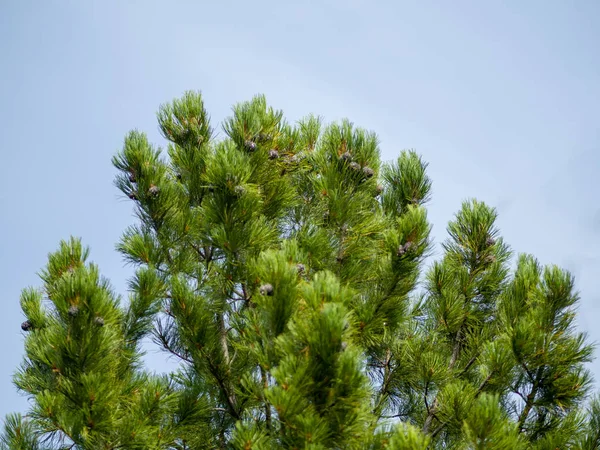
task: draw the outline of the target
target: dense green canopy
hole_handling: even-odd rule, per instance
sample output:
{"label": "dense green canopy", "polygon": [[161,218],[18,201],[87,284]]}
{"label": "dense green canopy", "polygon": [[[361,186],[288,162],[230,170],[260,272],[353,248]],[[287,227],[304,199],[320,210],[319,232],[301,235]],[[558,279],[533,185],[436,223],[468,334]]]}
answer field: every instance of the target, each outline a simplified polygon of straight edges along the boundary
{"label": "dense green canopy", "polygon": [[[600,403],[590,395],[591,377],[584,365],[592,359],[592,347],[573,326],[578,298],[572,275],[556,267],[542,267],[532,255],[512,255],[495,224],[496,210],[476,200],[466,200],[448,226],[442,257],[421,273],[432,245],[425,206],[432,190],[425,163],[414,151],[403,151],[392,163],[382,163],[376,136],[345,121],[328,125],[313,115],[291,125],[260,96],[236,106],[223,125],[224,137],[213,132],[200,94],[191,92],[159,109],[158,124],[168,144],[166,157],[139,131],[131,131],[114,160],[117,187],[133,201],[138,221],[126,230],[116,248],[134,268],[128,301],[121,301],[88,258],[88,251],[77,238],[62,242],[41,274],[43,289],[24,289],[20,302],[25,316],[25,358],[15,377],[15,385],[33,401],[27,414],[7,416],[1,445],[8,449],[191,449],[214,448],[255,449],[600,449]],[[147,372],[141,361],[141,341],[146,336],[181,362],[178,370],[163,377]]]}

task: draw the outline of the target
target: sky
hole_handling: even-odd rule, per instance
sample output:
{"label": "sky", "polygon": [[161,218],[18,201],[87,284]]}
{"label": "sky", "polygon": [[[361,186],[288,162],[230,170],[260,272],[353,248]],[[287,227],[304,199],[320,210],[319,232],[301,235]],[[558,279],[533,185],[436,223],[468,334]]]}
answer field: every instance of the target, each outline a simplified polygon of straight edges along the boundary
{"label": "sky", "polygon": [[[156,123],[157,108],[188,90],[201,90],[215,126],[229,115],[232,105],[261,93],[292,122],[312,112],[332,121],[346,117],[379,135],[383,160],[393,160],[402,149],[415,148],[428,163],[434,194],[428,210],[437,247],[446,237],[445,226],[466,198],[476,198],[498,208],[500,233],[516,253],[532,253],[544,264],[557,264],[573,272],[581,298],[577,325],[595,342],[600,342],[600,283],[596,282],[600,271],[600,142],[600,2],[594,0],[410,1],[389,0],[237,1],[0,0],[0,180],[0,293],[3,309],[0,319],[0,416],[27,408],[27,400],[16,392],[11,379],[23,356],[22,314],[18,303],[22,288],[41,285],[38,274],[61,239],[79,235],[91,249],[91,258],[125,298],[130,271],[114,248],[124,229],[134,222],[132,207],[113,185],[112,155],[121,147],[126,133],[135,128],[147,132],[152,142],[163,144]],[[162,371],[170,367],[159,352],[150,352],[146,358],[150,369]],[[600,381],[600,359],[589,367]]]}

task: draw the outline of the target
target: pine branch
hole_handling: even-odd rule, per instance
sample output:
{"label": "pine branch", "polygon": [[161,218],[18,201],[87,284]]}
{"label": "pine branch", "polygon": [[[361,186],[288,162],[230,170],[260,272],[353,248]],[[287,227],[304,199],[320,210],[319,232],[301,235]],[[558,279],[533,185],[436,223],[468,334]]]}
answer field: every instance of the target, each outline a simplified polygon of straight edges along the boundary
{"label": "pine branch", "polygon": [[475,357],[474,355],[465,366],[459,375],[459,377],[461,377],[465,375],[469,369],[474,363],[477,359],[479,355],[480,354],[475,354]]}
{"label": "pine branch", "polygon": [[[463,317],[462,321],[456,335],[452,353],[448,368],[451,372],[458,360],[462,343],[463,336],[463,330],[465,325],[466,317]],[[427,434],[431,426],[434,416],[437,411],[439,404],[438,397],[436,396],[431,409],[428,409],[428,414],[424,423],[422,431]],[[476,275],[475,270],[470,270],[468,285],[472,283]],[[464,301],[465,306],[472,300],[466,294]]]}
{"label": "pine branch", "polygon": [[383,411],[383,402],[386,394],[388,390],[391,379],[392,372],[390,369],[390,364],[392,356],[390,348],[388,348],[386,352],[386,358],[385,362],[381,365],[384,370],[384,374],[381,387],[378,394],[378,399],[375,407],[373,413],[380,418]]}
{"label": "pine branch", "polygon": [[393,419],[398,418],[407,417],[410,415],[406,413],[397,413],[399,414],[391,415],[382,415],[378,417],[381,419]]}
{"label": "pine branch", "polygon": [[[476,400],[482,392],[485,387],[488,384],[492,377],[494,372],[492,371],[486,378],[486,379],[482,381],[479,386],[474,397]],[[442,423],[432,432],[432,438],[435,438],[442,430],[448,423],[448,421],[446,421]]]}
{"label": "pine branch", "polygon": [[229,414],[237,420],[241,418],[236,408],[235,402],[235,398],[230,395],[228,387],[226,385],[225,380],[221,376],[217,367],[207,358],[209,367],[209,371],[214,377],[226,400]]}
{"label": "pine branch", "polygon": [[[535,398],[541,385],[541,380],[543,373],[544,366],[540,366],[537,371],[537,372],[533,381],[532,389],[527,397],[525,406],[519,417],[518,422],[518,428],[521,433],[524,429],[524,426],[527,419],[535,402]],[[530,375],[528,371],[528,375]]]}
{"label": "pine branch", "polygon": [[[264,393],[263,395],[264,404],[265,412],[266,426],[267,432],[271,432],[271,410],[269,402],[264,397]],[[263,389],[268,389],[268,383],[267,374],[264,368],[261,366],[260,370],[261,372],[261,378],[263,385]]]}
{"label": "pine branch", "polygon": [[[216,380],[227,402],[229,409],[231,415],[238,420],[240,419],[239,413],[237,410],[236,399],[235,394],[232,393],[232,388],[221,375],[220,371],[212,362],[210,358],[206,358],[209,364],[210,372]],[[226,366],[226,373],[230,374],[230,361],[227,338],[227,330],[224,321],[223,314],[219,314],[218,319],[219,335],[219,339],[224,362]]]}
{"label": "pine branch", "polygon": [[191,246],[193,250],[195,250],[198,255],[203,262],[206,258],[205,254],[202,249],[201,250],[198,246],[191,243],[190,246]]}
{"label": "pine branch", "polygon": [[455,343],[449,364],[449,370],[452,370],[457,362],[462,344],[463,334],[464,321],[463,319],[463,323],[458,331],[455,339]]}
{"label": "pine branch", "polygon": [[494,373],[494,371],[493,370],[479,386],[476,392],[475,397],[476,398],[480,395],[483,390],[487,385],[491,379]]}
{"label": "pine branch", "polygon": [[[430,414],[431,410],[430,406],[429,406],[427,398],[428,396],[429,381],[427,381],[425,385],[424,394],[424,402],[428,415]],[[435,404],[435,401],[434,402]]]}
{"label": "pine branch", "polygon": [[[462,328],[464,325],[458,330],[455,340],[455,343],[449,364],[448,369],[451,371],[454,367],[458,359],[462,342]],[[430,408],[427,408],[428,414],[425,421],[422,429],[424,433],[428,432],[430,428],[437,412],[439,405],[439,401],[437,395],[433,403]]]}
{"label": "pine branch", "polygon": [[[173,355],[186,362],[190,364],[194,364],[194,361],[190,357],[183,354],[174,349],[171,345],[166,335],[162,332],[162,328],[160,328],[156,331],[155,336],[159,339],[159,344],[167,351]],[[173,317],[172,313],[167,311],[167,314],[171,317]]]}

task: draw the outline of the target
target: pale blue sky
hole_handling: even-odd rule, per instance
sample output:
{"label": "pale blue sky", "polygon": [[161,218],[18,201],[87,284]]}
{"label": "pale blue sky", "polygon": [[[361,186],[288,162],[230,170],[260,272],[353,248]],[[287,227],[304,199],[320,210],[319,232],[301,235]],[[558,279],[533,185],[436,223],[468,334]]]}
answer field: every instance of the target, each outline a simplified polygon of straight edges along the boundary
{"label": "pale blue sky", "polygon": [[[516,252],[532,252],[544,263],[556,263],[574,271],[582,298],[579,325],[596,341],[600,341],[600,272],[600,178],[600,2],[594,0],[430,1],[212,1],[62,1],[0,0],[0,161],[4,169],[0,182],[0,272],[3,312],[0,318],[1,363],[0,368],[0,417],[13,410],[22,411],[27,405],[11,385],[11,376],[22,357],[21,314],[18,301],[21,288],[40,284],[36,275],[61,239],[79,235],[91,249],[92,258],[123,295],[129,273],[113,247],[125,227],[133,221],[131,207],[112,185],[114,171],[109,161],[130,128],[144,129],[155,142],[160,142],[155,119],[156,107],[189,89],[202,90],[215,124],[228,114],[232,104],[262,92],[292,120],[314,111],[330,121],[345,117],[380,134],[383,159],[393,159],[402,148],[416,148],[429,163],[435,191],[429,210],[437,244],[445,238],[445,225],[466,197],[476,197],[499,208],[501,233]],[[148,355],[153,369],[165,368],[162,354]],[[600,361],[590,366],[600,380]]]}

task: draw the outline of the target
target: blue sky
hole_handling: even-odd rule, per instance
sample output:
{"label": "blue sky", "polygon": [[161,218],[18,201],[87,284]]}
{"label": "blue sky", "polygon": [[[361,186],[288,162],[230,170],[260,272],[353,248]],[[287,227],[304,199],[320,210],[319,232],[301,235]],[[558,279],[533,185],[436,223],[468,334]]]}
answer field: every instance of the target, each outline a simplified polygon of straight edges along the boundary
{"label": "blue sky", "polygon": [[[25,409],[28,403],[14,391],[10,377],[22,359],[21,314],[18,301],[21,288],[40,284],[36,274],[61,239],[79,235],[91,249],[91,257],[123,295],[130,272],[113,248],[125,227],[133,222],[131,206],[111,184],[115,173],[109,161],[129,129],[139,128],[160,144],[155,117],[158,106],[189,89],[202,90],[214,124],[228,115],[232,104],[262,92],[293,121],[312,111],[331,121],[346,117],[380,135],[383,159],[391,160],[404,148],[416,148],[429,163],[434,184],[430,215],[438,245],[445,237],[445,225],[466,197],[475,197],[499,208],[501,233],[516,252],[531,252],[544,263],[555,263],[573,271],[581,294],[579,326],[600,343],[600,328],[594,326],[600,319],[600,202],[600,142],[600,2],[594,1],[386,1],[178,1],[58,1],[4,0],[0,2],[0,149],[3,174],[0,178],[0,274],[3,311],[1,315],[0,416]],[[149,353],[148,362],[157,371],[166,368],[162,354]],[[600,380],[600,360],[590,366]]]}

